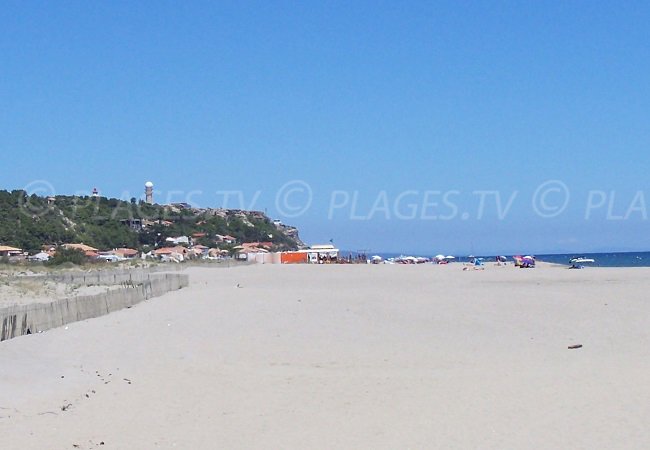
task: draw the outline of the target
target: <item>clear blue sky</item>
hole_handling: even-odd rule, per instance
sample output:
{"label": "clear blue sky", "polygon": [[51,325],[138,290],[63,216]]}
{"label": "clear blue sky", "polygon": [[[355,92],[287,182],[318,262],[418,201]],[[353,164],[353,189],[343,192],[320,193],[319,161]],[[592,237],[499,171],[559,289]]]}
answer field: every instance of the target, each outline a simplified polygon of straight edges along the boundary
{"label": "clear blue sky", "polygon": [[[146,180],[155,182],[157,200],[191,201],[199,206],[240,206],[237,196],[224,205],[224,191],[241,191],[244,203],[300,228],[304,239],[313,244],[331,239],[341,248],[428,253],[537,252],[650,249],[647,210],[650,200],[650,5],[646,2],[583,1],[561,2],[171,2],[3,1],[0,10],[0,150],[2,158],[2,189],[35,188],[34,180],[46,180],[59,195],[90,191],[96,185],[105,196],[140,197]],[[291,180],[302,180],[311,187],[312,203],[303,214],[284,214],[277,208],[278,190]],[[568,190],[568,206],[553,217],[541,217],[532,205],[534,197],[549,208],[563,204],[564,192],[534,192],[548,180],[559,180]],[[495,194],[486,194],[481,218],[478,191],[498,191],[504,208],[516,190],[511,206],[499,219]],[[291,190],[285,203],[297,211],[307,196]],[[412,218],[408,204],[418,203]]]}

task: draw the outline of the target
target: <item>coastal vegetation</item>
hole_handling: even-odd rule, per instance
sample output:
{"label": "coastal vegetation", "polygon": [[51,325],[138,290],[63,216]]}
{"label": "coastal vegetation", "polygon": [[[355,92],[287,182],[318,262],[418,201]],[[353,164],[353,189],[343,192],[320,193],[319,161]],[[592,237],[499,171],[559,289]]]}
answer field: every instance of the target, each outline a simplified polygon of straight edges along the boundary
{"label": "coastal vegetation", "polygon": [[71,248],[69,249],[61,247],[57,251],[45,264],[52,266],[57,266],[65,264],[82,265],[88,261],[84,252],[78,249]]}
{"label": "coastal vegetation", "polygon": [[145,250],[164,245],[166,238],[182,236],[194,236],[194,243],[212,247],[233,245],[233,242],[220,244],[218,236],[231,236],[236,243],[255,242],[270,242],[274,248],[281,250],[294,249],[301,245],[295,228],[277,225],[261,212],[235,210],[194,208],[187,205],[152,205],[133,199],[126,201],[112,198],[85,196],[66,196],[44,197],[29,195],[24,190],[0,191],[0,243],[17,247],[30,252],[37,252],[45,245],[58,245],[66,243],[83,243],[99,249],[108,249],[124,247]]}

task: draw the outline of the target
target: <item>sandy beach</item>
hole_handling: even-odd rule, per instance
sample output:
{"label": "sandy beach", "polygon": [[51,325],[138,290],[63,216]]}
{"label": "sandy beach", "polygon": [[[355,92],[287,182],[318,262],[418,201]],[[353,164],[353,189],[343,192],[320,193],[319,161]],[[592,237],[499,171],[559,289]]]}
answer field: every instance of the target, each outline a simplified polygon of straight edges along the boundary
{"label": "sandy beach", "polygon": [[647,381],[650,370],[650,268],[631,268],[570,270],[549,264],[526,270],[488,265],[484,271],[463,271],[459,263],[446,266],[421,265],[297,266],[260,265],[226,269],[189,268],[191,286],[107,316],[0,343],[0,449],[147,449],[151,448],[296,449],[450,449],[542,449],[647,448],[650,444],[650,386]]}

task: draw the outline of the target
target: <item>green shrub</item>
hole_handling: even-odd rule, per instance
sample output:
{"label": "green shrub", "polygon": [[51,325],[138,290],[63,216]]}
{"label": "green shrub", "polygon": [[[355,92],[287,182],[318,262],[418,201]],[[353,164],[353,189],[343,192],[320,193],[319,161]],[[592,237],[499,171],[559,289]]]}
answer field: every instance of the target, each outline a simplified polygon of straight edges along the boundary
{"label": "green shrub", "polygon": [[57,266],[66,263],[70,263],[76,265],[83,265],[87,260],[85,254],[82,250],[76,249],[68,249],[61,247],[57,248],[55,255],[45,264],[52,266]]}

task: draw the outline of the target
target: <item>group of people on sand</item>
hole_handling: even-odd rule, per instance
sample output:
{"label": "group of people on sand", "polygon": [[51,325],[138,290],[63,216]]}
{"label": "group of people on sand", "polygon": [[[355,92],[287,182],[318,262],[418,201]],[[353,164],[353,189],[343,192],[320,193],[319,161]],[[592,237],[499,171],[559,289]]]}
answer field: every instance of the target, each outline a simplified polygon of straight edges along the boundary
{"label": "group of people on sand", "polygon": [[328,254],[320,254],[317,256],[318,264],[331,264],[336,263],[338,262],[338,258],[336,256],[332,256]]}
{"label": "group of people on sand", "polygon": [[485,259],[481,258],[475,257],[470,260],[470,262],[462,264],[464,265],[463,269],[464,271],[471,270],[484,270],[485,268],[483,260]]}

